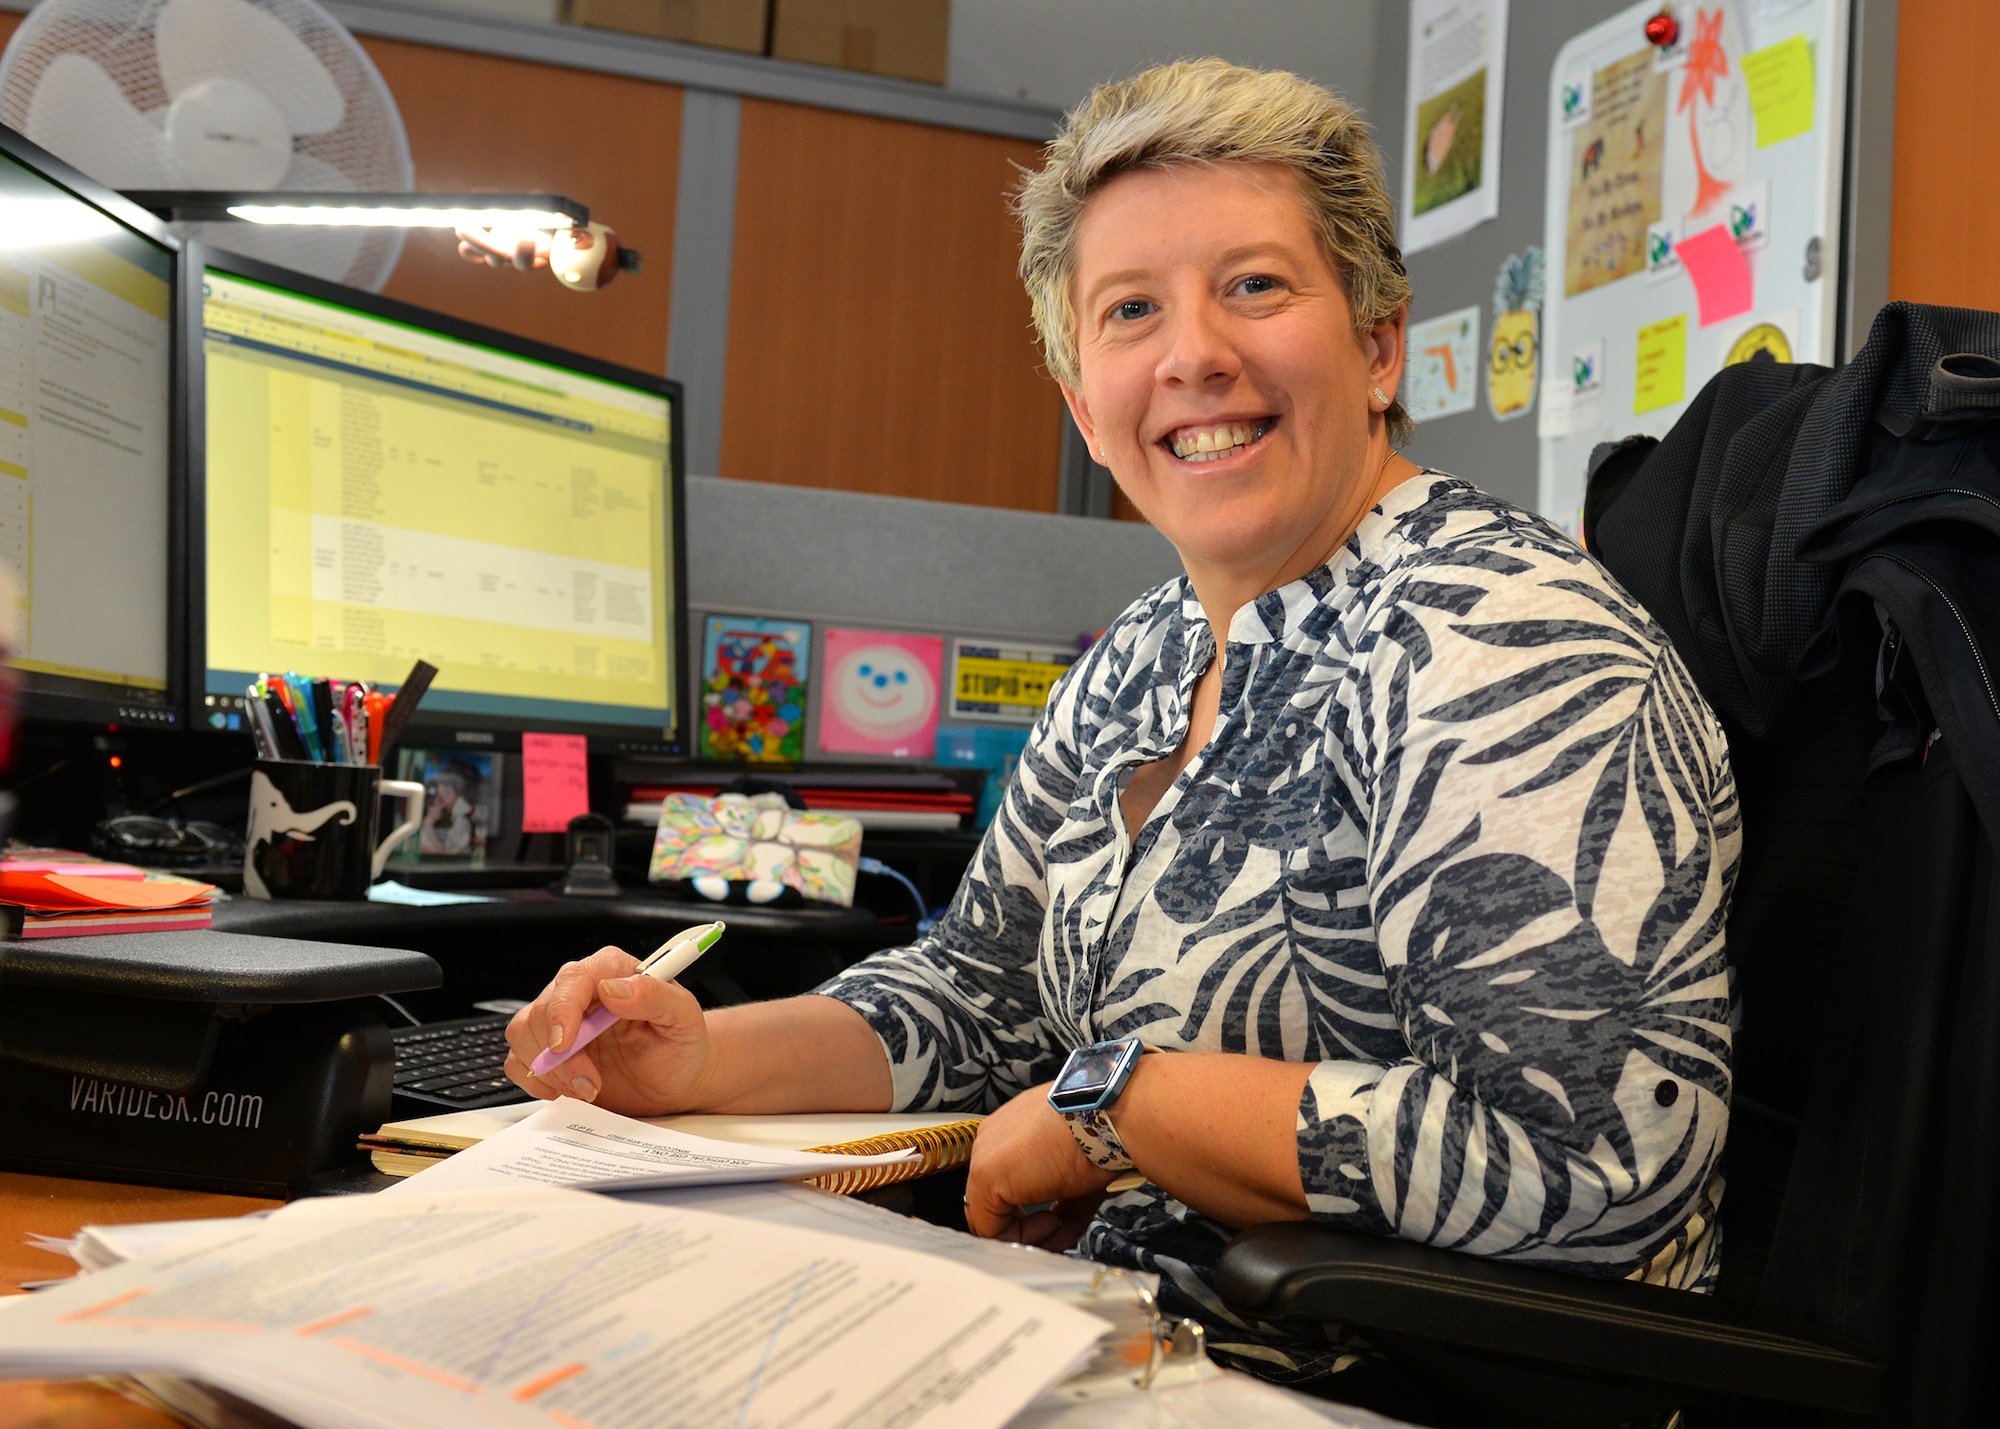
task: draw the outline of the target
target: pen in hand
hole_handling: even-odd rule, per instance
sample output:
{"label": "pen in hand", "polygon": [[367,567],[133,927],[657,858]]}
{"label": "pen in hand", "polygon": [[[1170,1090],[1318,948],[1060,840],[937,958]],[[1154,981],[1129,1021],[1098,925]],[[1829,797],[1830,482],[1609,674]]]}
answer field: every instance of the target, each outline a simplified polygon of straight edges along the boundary
{"label": "pen in hand", "polygon": [[[670,939],[643,961],[637,971],[663,982],[671,981],[695,962],[719,940],[727,925],[717,921],[685,930]],[[563,1050],[546,1049],[534,1058],[529,1069],[535,1076],[545,1076],[558,1068],[619,1020],[609,1008],[599,1005],[586,1015],[573,1041]]]}

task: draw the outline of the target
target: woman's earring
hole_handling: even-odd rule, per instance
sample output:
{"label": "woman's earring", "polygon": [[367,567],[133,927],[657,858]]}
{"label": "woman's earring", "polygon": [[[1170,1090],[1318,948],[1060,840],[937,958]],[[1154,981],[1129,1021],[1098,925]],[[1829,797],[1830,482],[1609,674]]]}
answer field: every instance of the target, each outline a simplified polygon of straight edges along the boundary
{"label": "woman's earring", "polygon": [[1101,444],[1097,449],[1097,460],[1100,465],[1109,465]]}
{"label": "woman's earring", "polygon": [[1391,400],[1378,386],[1371,389],[1373,397],[1380,403],[1384,409],[1391,404]]}

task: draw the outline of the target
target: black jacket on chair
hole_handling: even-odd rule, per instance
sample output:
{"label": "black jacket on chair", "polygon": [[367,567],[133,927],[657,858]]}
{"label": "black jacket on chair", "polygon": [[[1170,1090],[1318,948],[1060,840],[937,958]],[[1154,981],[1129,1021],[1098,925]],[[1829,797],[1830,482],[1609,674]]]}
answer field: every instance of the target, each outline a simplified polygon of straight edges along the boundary
{"label": "black jacket on chair", "polygon": [[1959,695],[1935,702],[1947,734],[1957,725],[1961,760],[1996,833],[2000,832],[2000,702],[1981,673],[1986,645],[2000,644],[2000,595],[1981,574],[2000,515],[2000,314],[1897,303],[1884,308],[1856,359],[1840,370],[1756,361],[1727,368],[1706,386],[1665,439],[1633,438],[1594,453],[1585,509],[1586,542],[1665,628],[1732,734],[1765,740],[1786,727],[1807,678],[1826,673],[1838,661],[1833,613],[1848,595],[1891,596],[1882,603],[1932,687]]}

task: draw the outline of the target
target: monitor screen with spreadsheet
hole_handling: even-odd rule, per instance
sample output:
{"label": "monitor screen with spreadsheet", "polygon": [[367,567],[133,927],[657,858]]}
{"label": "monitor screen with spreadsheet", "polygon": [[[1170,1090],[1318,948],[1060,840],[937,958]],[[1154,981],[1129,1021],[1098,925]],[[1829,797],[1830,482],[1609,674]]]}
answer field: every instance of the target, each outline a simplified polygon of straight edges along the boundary
{"label": "monitor screen with spreadsheet", "polygon": [[202,457],[196,539],[202,552],[199,721],[219,724],[263,671],[364,680],[392,688],[420,657],[441,671],[421,707],[425,724],[469,731],[550,731],[592,734],[606,747],[676,751],[683,740],[681,489],[675,384],[207,249],[189,249],[186,282],[199,292]]}
{"label": "monitor screen with spreadsheet", "polygon": [[177,429],[173,416],[175,243],[152,218],[13,134],[0,128],[0,569],[0,631],[24,680],[24,707],[28,715],[172,727],[180,710],[174,683],[180,621],[173,579]]}

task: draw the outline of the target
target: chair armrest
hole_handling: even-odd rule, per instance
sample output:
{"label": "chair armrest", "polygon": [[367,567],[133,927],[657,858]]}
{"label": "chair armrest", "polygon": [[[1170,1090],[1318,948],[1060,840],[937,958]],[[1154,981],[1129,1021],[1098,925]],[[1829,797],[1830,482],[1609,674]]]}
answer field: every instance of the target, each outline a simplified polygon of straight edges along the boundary
{"label": "chair armrest", "polygon": [[1362,1331],[1424,1340],[1588,1374],[1630,1377],[1712,1392],[1743,1394],[1824,1408],[1867,1410],[1881,1402],[1885,1368],[1739,1302],[1631,1281],[1590,1279],[1494,1261],[1398,1239],[1364,1235],[1309,1223],[1275,1223],[1244,1231],[1226,1248],[1219,1264],[1218,1289],[1231,1309],[1265,1319],[1334,1322]]}

